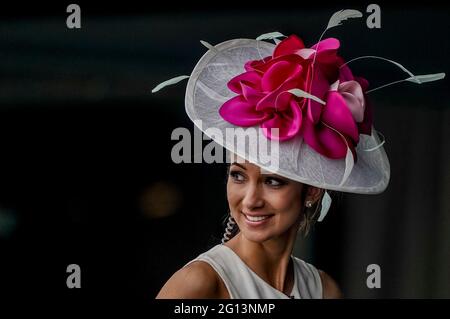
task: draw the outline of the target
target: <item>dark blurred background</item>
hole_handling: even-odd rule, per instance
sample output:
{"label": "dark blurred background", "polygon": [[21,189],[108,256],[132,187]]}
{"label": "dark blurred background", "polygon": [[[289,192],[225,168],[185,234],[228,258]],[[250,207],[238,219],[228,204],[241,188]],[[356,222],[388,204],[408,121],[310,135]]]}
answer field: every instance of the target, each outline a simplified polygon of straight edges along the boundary
{"label": "dark blurred background", "polygon": [[[72,300],[77,297],[99,300],[148,300],[153,298],[171,274],[197,255],[220,242],[227,206],[225,189],[226,167],[222,164],[174,164],[171,159],[171,131],[179,126],[194,130],[184,110],[184,82],[153,95],[149,92],[156,84],[178,75],[189,74],[206,49],[198,41],[204,40],[214,44],[237,37],[255,38],[262,33],[277,31],[287,34],[297,33],[308,47],[316,42],[333,12],[344,8],[361,10],[365,17],[348,21],[326,33],[326,37],[337,37],[341,42],[340,54],[347,60],[364,55],[378,55],[400,62],[415,74],[449,72],[449,7],[431,4],[379,4],[381,8],[381,29],[368,29],[365,23],[367,2],[346,2],[330,4],[277,4],[226,6],[218,3],[198,4],[190,3],[153,5],[136,2],[92,4],[80,1],[82,29],[66,28],[67,3],[2,6],[0,27],[0,290],[14,299]],[[325,220],[316,226],[308,238],[300,239],[294,253],[332,275],[348,298],[450,298],[450,142],[448,84],[446,80],[419,85],[406,82],[370,94],[375,114],[375,127],[386,136],[385,148],[391,163],[391,183],[383,194],[375,196],[344,194],[337,199]],[[352,64],[353,73],[366,77],[373,87],[407,77],[393,65],[374,60],[362,60]],[[66,267],[73,262],[81,267],[81,289],[67,289],[66,284]],[[381,268],[381,289],[368,289],[366,266],[377,263]]]}

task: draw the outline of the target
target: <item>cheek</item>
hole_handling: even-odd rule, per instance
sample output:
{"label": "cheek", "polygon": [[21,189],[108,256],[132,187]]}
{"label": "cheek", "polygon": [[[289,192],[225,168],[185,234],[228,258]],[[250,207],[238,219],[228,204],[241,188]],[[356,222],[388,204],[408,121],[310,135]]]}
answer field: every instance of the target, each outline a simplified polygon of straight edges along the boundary
{"label": "cheek", "polygon": [[300,212],[301,208],[301,193],[295,189],[285,189],[287,190],[275,192],[270,194],[270,196],[267,196],[268,200],[273,208],[280,212],[291,213],[296,215]]}

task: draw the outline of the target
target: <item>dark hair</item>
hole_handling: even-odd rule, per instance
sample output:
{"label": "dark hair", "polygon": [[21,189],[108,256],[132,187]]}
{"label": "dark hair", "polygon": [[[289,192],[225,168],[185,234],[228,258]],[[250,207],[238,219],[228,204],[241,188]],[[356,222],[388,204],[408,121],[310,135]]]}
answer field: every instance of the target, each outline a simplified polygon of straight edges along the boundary
{"label": "dark hair", "polygon": [[312,186],[306,184],[302,184],[304,185],[302,192],[303,203],[302,204],[303,210],[302,219],[299,230],[303,234],[303,238],[307,236],[319,217],[322,205],[321,205],[325,190],[322,193],[319,199],[310,207],[305,206],[304,203],[308,189],[308,188]]}

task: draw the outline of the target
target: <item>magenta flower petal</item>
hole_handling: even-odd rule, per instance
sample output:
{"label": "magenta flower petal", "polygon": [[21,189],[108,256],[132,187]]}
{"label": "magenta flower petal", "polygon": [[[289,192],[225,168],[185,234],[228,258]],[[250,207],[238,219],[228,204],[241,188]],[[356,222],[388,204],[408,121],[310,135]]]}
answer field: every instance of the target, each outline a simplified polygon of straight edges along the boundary
{"label": "magenta flower petal", "polygon": [[328,157],[337,159],[345,157],[347,152],[347,145],[344,140],[341,136],[331,129],[325,126],[323,126],[318,132],[318,136],[321,144],[325,146],[327,151]]}
{"label": "magenta flower petal", "polygon": [[253,71],[255,70],[255,66],[259,65],[264,64],[270,61],[272,58],[273,57],[269,56],[261,60],[251,60],[245,63],[244,67],[246,71]]}
{"label": "magenta flower petal", "polygon": [[280,61],[275,63],[266,71],[261,80],[261,85],[262,91],[270,92],[276,89],[284,82],[300,74],[302,67],[297,64],[293,64],[286,61]]}
{"label": "magenta flower petal", "polygon": [[343,138],[338,133],[327,127],[321,123],[315,125],[308,120],[305,119],[302,131],[304,140],[308,145],[316,151],[324,156],[334,159],[339,159],[345,157],[347,152],[347,145]]}
{"label": "magenta flower petal", "polygon": [[271,55],[275,58],[281,56],[290,54],[294,54],[299,50],[304,48],[305,47],[303,42],[300,38],[295,35],[291,35],[279,43],[274,50],[273,55]]}
{"label": "magenta flower petal", "polygon": [[237,96],[229,100],[224,103],[219,110],[219,113],[223,119],[235,125],[244,127],[253,126],[259,124],[263,122],[270,117],[263,112],[260,112],[255,109],[255,105],[250,103],[245,100],[243,96]]}
{"label": "magenta flower petal", "polygon": [[317,54],[334,51],[336,51],[339,49],[340,45],[340,43],[338,39],[334,38],[327,38],[312,46],[311,49],[318,50]]}
{"label": "magenta flower petal", "polygon": [[[371,135],[372,131],[372,126],[373,120],[372,109],[371,105],[369,101],[365,99],[365,103],[364,118],[362,123],[357,123],[358,129],[361,135],[362,134]],[[366,92],[369,86],[369,83],[365,78],[361,77],[356,77],[355,75],[355,80],[360,84],[363,92]]]}
{"label": "magenta flower petal", "polygon": [[343,64],[342,59],[337,55],[337,51],[340,45],[339,41],[333,38],[329,38],[319,42],[320,46],[317,44],[313,46],[310,50],[316,51],[317,47],[319,48],[316,54],[311,54],[307,59],[311,65],[313,60],[315,61],[314,66],[315,69],[320,69],[323,73],[324,77],[331,83],[335,82],[339,73],[339,65]]}
{"label": "magenta flower petal", "polygon": [[371,102],[366,100],[365,108],[364,119],[362,123],[357,123],[358,129],[361,135],[362,134],[371,135],[372,129],[373,118],[372,111]]}
{"label": "magenta flower petal", "polygon": [[356,81],[360,84],[361,87],[363,92],[366,92],[369,86],[369,83],[366,78],[355,76],[354,79]]}
{"label": "magenta flower petal", "polygon": [[338,91],[341,94],[345,101],[345,103],[351,112],[354,120],[359,123],[363,121],[364,117],[365,105],[365,101],[362,89],[358,82],[354,81],[348,81],[339,84]]}
{"label": "magenta flower petal", "polygon": [[[283,111],[287,108],[292,97],[290,93],[282,93],[283,89],[281,88],[270,93],[265,96],[258,102],[256,106],[256,110],[261,111],[266,111],[271,110],[271,112],[279,111]],[[283,88],[286,86],[287,85],[283,85]],[[291,87],[295,87],[292,84]]]}
{"label": "magenta flower petal", "polygon": [[[268,109],[272,109],[277,111],[281,111],[287,109],[289,101],[291,100],[291,95],[287,91],[294,88],[303,87],[301,84],[302,79],[301,77],[302,65],[290,64],[289,65],[279,62],[277,67],[275,67],[266,72],[265,76],[268,74],[266,79],[267,83],[264,83],[264,77],[261,85],[263,88],[272,89],[271,85],[280,85],[272,90],[267,91],[270,92],[257,103],[256,108],[258,111]],[[273,80],[270,84],[270,76],[277,78],[281,74],[282,74],[281,78],[282,82],[278,84],[276,80]],[[271,74],[269,74],[270,70],[273,70]]]}
{"label": "magenta flower petal", "polygon": [[306,65],[309,61],[302,58],[302,57],[296,54],[291,54],[289,55],[281,56],[276,58],[270,59],[266,62],[262,62],[262,60],[255,61],[247,66],[251,69],[251,70],[256,71],[262,74],[263,74],[276,63],[282,61],[288,62],[292,64],[301,65]]}
{"label": "magenta flower petal", "polygon": [[335,91],[329,91],[327,99],[327,103],[324,107],[322,114],[321,120],[326,124],[330,126],[340,132],[341,134],[349,136],[354,142],[359,142],[359,135],[357,126],[354,120],[351,112],[346,104],[344,99],[340,93]]}
{"label": "magenta flower petal", "polygon": [[347,65],[340,67],[339,72],[339,81],[341,82],[345,82],[354,80],[354,77],[350,69]]}
{"label": "magenta flower petal", "polygon": [[260,86],[261,76],[258,72],[254,71],[250,71],[243,73],[231,79],[228,83],[228,88],[232,91],[238,94],[242,94],[242,90],[241,83],[244,83],[251,86],[256,89],[259,89]]}
{"label": "magenta flower petal", "polygon": [[[285,112],[282,114],[278,113],[274,113],[273,118],[266,121],[261,125],[264,134],[267,138],[276,140],[283,141],[290,139],[297,135],[300,130],[302,123],[302,114],[301,109],[297,102],[291,99],[289,112]],[[275,136],[271,134],[271,128],[279,128],[279,135]]]}
{"label": "magenta flower petal", "polygon": [[[329,89],[329,83],[323,75],[320,69],[316,68],[314,73],[315,73],[313,80],[312,87],[310,90],[311,94],[325,101],[325,97]],[[320,119],[322,111],[323,105],[311,99],[308,99],[308,104],[307,113],[309,120],[313,123],[317,123]],[[308,83],[312,80],[308,77]]]}
{"label": "magenta flower petal", "polygon": [[293,78],[288,81],[284,83],[277,89],[271,92],[265,96],[257,103],[256,108],[259,111],[265,110],[282,111],[286,110],[289,106],[289,103],[292,98],[292,94],[288,93],[287,91],[294,88],[298,88],[300,79]]}
{"label": "magenta flower petal", "polygon": [[256,105],[258,102],[260,100],[264,97],[264,93],[261,92],[249,86],[244,83],[241,83],[242,90],[242,94],[247,102],[248,102],[253,105]]}

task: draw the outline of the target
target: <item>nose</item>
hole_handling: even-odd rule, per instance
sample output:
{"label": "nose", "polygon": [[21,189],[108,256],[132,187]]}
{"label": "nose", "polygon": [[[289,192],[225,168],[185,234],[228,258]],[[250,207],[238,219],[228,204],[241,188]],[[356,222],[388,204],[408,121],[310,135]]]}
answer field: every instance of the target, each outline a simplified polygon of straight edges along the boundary
{"label": "nose", "polygon": [[246,187],[245,192],[245,194],[242,203],[244,207],[248,210],[254,210],[252,209],[262,208],[264,205],[264,200],[262,195],[262,191],[258,185],[259,184],[249,183],[248,187]]}

